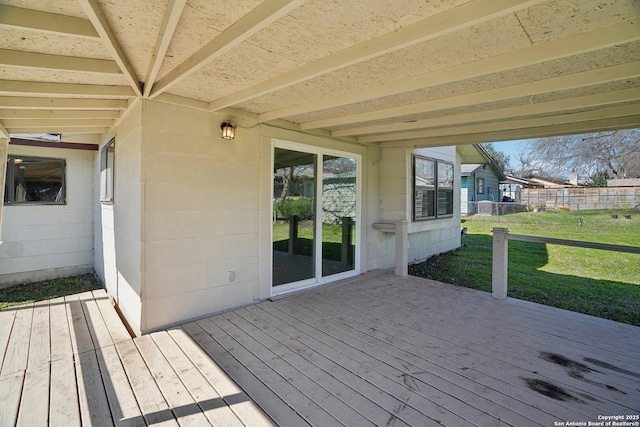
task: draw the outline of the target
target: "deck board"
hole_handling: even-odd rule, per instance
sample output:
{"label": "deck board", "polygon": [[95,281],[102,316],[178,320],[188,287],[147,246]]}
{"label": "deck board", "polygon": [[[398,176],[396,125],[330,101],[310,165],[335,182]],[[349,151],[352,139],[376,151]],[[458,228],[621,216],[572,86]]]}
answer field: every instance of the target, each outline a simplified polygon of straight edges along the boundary
{"label": "deck board", "polygon": [[[18,416],[17,425],[21,427],[34,427],[47,426],[49,415],[50,365],[46,364],[35,369],[31,369],[26,372],[20,403],[20,408]],[[0,421],[0,425],[7,425],[1,423]]]}
{"label": "deck board", "polygon": [[17,311],[13,324],[12,331],[6,347],[4,360],[0,371],[0,375],[5,375],[14,373],[25,370],[27,366],[31,332],[31,326],[33,314],[33,303],[16,309]]}

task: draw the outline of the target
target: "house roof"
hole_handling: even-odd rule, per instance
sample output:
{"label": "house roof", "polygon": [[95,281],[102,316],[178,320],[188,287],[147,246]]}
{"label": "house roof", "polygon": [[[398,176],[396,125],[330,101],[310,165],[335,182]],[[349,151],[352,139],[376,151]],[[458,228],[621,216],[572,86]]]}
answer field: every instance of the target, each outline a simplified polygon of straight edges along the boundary
{"label": "house roof", "polygon": [[457,0],[429,2],[411,0],[349,1],[319,0],[170,0],[0,0],[0,133],[103,133],[111,129],[126,109],[137,99],[147,98],[218,112],[228,116],[329,135],[364,144],[448,145],[597,131],[640,126],[640,5],[637,1],[563,0]]}

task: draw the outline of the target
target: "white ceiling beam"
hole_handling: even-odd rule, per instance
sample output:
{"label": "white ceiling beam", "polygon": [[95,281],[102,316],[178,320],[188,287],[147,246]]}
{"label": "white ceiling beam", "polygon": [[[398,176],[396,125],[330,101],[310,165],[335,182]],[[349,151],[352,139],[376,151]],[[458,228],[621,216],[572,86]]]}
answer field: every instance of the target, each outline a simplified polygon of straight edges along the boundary
{"label": "white ceiling beam", "polygon": [[21,133],[39,133],[43,132],[50,133],[62,133],[66,134],[77,133],[106,133],[110,130],[111,126],[96,127],[90,126],[84,126],[80,125],[73,127],[63,127],[51,126],[46,128],[32,127],[25,127],[19,126],[10,128],[10,132],[14,134]]}
{"label": "white ceiling beam", "polygon": [[380,143],[381,146],[388,147],[398,146],[420,148],[460,145],[489,142],[507,141],[523,139],[529,139],[565,135],[572,135],[615,130],[636,128],[640,127],[640,114],[636,115],[557,125],[535,127],[529,128],[450,136],[443,136],[408,140],[385,142]]}
{"label": "white ceiling beam", "polygon": [[152,62],[146,77],[143,95],[147,98],[150,93],[164,59],[177,26],[183,11],[186,4],[186,0],[169,0],[157,41],[152,58]]}
{"label": "white ceiling beam", "polygon": [[120,70],[115,62],[108,60],[75,57],[10,50],[4,49],[0,49],[0,65],[46,69],[64,70],[78,72],[120,74]]}
{"label": "white ceiling beam", "polygon": [[31,120],[19,119],[3,119],[2,122],[8,129],[19,127],[26,127],[35,129],[50,128],[54,128],[59,129],[59,128],[80,126],[87,127],[100,127],[111,126],[115,121],[111,119],[87,119],[80,121],[76,119],[35,119]]}
{"label": "white ceiling beam", "polygon": [[448,34],[458,31],[542,2],[544,0],[474,0],[401,28],[340,51],[288,72],[279,75],[261,83],[218,99],[211,103],[211,109],[215,110],[240,103],[260,96],[313,78],[334,71]]}
{"label": "white ceiling beam", "polygon": [[359,137],[358,142],[374,142],[395,141],[409,139],[415,139],[445,136],[461,135],[473,133],[482,133],[553,125],[566,124],[576,122],[596,120],[634,115],[638,113],[640,105],[636,103],[628,105],[602,108],[596,110],[562,114],[551,116],[494,122],[459,126],[455,126],[422,130],[405,131],[385,134],[374,135]]}
{"label": "white ceiling beam", "polygon": [[52,109],[75,110],[126,110],[128,106],[127,100],[93,99],[54,98],[34,97],[14,97],[0,96],[0,109]]}
{"label": "white ceiling beam", "polygon": [[184,61],[156,83],[149,94],[152,98],[164,92],[215,58],[223,54],[241,43],[245,40],[283,16],[304,2],[306,0],[265,0],[204,46]]}
{"label": "white ceiling beam", "polygon": [[300,123],[301,130],[333,127],[385,119],[392,117],[399,117],[467,106],[469,105],[489,103],[527,96],[533,96],[562,90],[566,90],[640,77],[640,61],[631,63],[587,71],[573,74],[488,90],[427,101],[419,103],[332,118]]}
{"label": "white ceiling beam", "polygon": [[99,5],[97,0],[78,0],[96,30],[105,44],[106,47],[117,64],[120,70],[125,76],[130,85],[138,96],[142,95],[139,81],[131,65],[118,42],[106,18]]}
{"label": "white ceiling beam", "polygon": [[89,97],[116,98],[127,98],[135,96],[133,90],[128,86],[117,86],[95,85],[64,83],[38,82],[32,81],[0,80],[0,95],[23,95],[27,94],[32,95],[50,96]]}
{"label": "white ceiling beam", "polygon": [[455,126],[471,123],[520,118],[528,116],[541,115],[554,115],[564,111],[590,108],[640,100],[640,87],[603,93],[561,99],[553,101],[537,103],[470,113],[452,115],[409,122],[404,122],[345,129],[331,132],[331,136],[336,137],[393,132],[434,127]]}
{"label": "white ceiling beam", "polygon": [[80,120],[89,119],[115,119],[119,117],[120,112],[117,110],[91,110],[87,111],[83,110],[39,110],[17,109],[0,109],[0,119],[13,119],[22,120],[41,119],[76,119]]}
{"label": "white ceiling beam", "polygon": [[90,38],[99,38],[98,34],[89,20],[81,18],[61,15],[34,10],[4,5],[0,5],[0,27],[12,27],[41,32],[71,36]]}
{"label": "white ceiling beam", "polygon": [[[2,123],[0,123],[0,139],[5,139],[9,140],[10,138],[9,131],[4,127]],[[3,161],[7,159],[4,159],[0,161]]]}
{"label": "white ceiling beam", "polygon": [[261,121],[266,121],[355,103],[454,82],[537,64],[561,58],[580,54],[634,41],[640,39],[639,23],[630,22],[596,30],[581,33],[561,39],[506,53],[404,79],[399,79],[392,82],[374,87],[338,94],[332,97],[318,99],[260,114]]}

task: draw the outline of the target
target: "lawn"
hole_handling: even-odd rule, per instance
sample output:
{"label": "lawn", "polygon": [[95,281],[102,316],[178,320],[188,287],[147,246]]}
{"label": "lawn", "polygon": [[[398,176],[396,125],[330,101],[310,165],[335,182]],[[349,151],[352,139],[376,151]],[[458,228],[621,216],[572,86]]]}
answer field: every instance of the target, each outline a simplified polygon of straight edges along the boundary
{"label": "lawn", "polygon": [[[509,296],[640,326],[640,255],[555,245],[514,241],[509,241]],[[462,245],[460,249],[433,257],[423,263],[411,265],[409,269],[411,274],[458,285],[491,292],[492,227],[506,227],[512,233],[635,246],[640,246],[640,212],[630,212],[631,220],[624,219],[623,212],[615,220],[608,211],[582,213],[582,226],[578,225],[577,212],[553,211],[541,211],[506,215],[498,219],[494,217],[475,216],[463,219],[463,227],[467,227],[467,235],[462,237]]]}
{"label": "lawn", "polygon": [[43,300],[50,299],[83,292],[98,289],[102,287],[95,274],[86,274],[78,276],[60,278],[27,284],[23,284],[6,288],[0,288],[0,310],[12,306],[30,303]]}

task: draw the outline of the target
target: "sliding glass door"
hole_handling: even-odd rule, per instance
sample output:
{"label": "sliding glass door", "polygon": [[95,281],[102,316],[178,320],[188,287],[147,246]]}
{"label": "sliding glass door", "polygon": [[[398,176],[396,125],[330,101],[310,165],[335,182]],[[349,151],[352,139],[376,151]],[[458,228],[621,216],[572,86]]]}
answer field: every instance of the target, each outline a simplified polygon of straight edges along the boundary
{"label": "sliding glass door", "polygon": [[272,270],[272,293],[279,293],[327,282],[355,274],[358,268],[358,223],[359,199],[358,164],[356,157],[314,148],[284,143],[274,143],[273,183]]}

